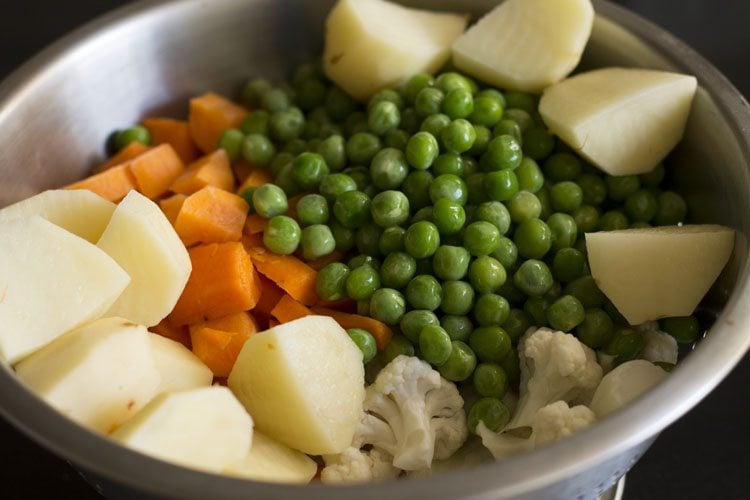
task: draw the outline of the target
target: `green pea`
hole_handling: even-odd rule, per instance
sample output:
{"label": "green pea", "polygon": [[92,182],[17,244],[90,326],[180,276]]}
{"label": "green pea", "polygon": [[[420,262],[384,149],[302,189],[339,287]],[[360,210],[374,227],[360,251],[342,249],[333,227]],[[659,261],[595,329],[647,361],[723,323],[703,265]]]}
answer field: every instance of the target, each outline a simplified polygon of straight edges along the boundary
{"label": "green pea", "polygon": [[407,301],[412,308],[421,309],[432,311],[439,307],[442,299],[442,289],[440,283],[432,276],[423,274],[414,277],[407,283],[405,292]]}
{"label": "green pea", "polygon": [[353,248],[355,244],[355,235],[354,231],[341,225],[341,224],[334,220],[329,225],[336,244],[336,250],[343,252],[347,252]]}
{"label": "green pea", "polygon": [[346,280],[346,290],[349,297],[355,300],[360,300],[369,299],[380,287],[380,278],[377,270],[369,265],[362,265],[358,267],[350,266],[351,270]]}
{"label": "green pea", "polygon": [[498,101],[503,108],[507,107],[506,106],[506,102],[504,94],[500,90],[493,88],[487,88],[480,91],[476,94],[476,98],[485,97],[489,97],[493,99]]}
{"label": "green pea", "polygon": [[412,104],[415,102],[417,94],[423,89],[425,88],[434,86],[434,79],[431,75],[424,73],[419,73],[414,75],[408,80],[404,86],[404,94],[406,101]]}
{"label": "green pea", "polygon": [[437,139],[433,135],[428,132],[419,131],[408,140],[406,151],[406,157],[409,165],[417,169],[423,170],[429,168],[437,157],[439,152],[439,147]]}
{"label": "green pea", "polygon": [[286,109],[290,106],[290,100],[288,95],[283,89],[272,87],[260,95],[260,106],[271,114]]}
{"label": "green pea", "polygon": [[540,160],[545,158],[553,152],[555,145],[555,137],[544,127],[532,127],[524,132],[522,142],[524,147],[522,147],[524,155],[536,160]]}
{"label": "green pea", "polygon": [[627,197],[624,203],[625,212],[630,220],[636,222],[648,222],[656,216],[658,209],[658,204],[657,199],[650,190],[644,189],[640,189]]}
{"label": "green pea", "polygon": [[357,190],[357,184],[351,176],[341,173],[335,173],[333,174],[328,174],[322,178],[318,189],[320,193],[328,202],[333,203],[339,195],[345,192]]}
{"label": "green pea", "polygon": [[582,276],[586,262],[585,256],[579,251],[573,248],[562,248],[556,252],[553,259],[552,268],[553,275],[557,280],[565,283],[570,282]]}
{"label": "green pea", "polygon": [[441,110],[442,104],[445,98],[445,95],[443,91],[434,87],[423,87],[416,95],[414,101],[414,107],[420,117],[425,117],[439,113]]}
{"label": "green pea", "polygon": [[306,189],[317,188],[325,176],[329,174],[329,170],[322,156],[316,153],[304,152],[297,156],[293,163],[292,170],[292,174],[295,181],[301,188]]}
{"label": "green pea", "polygon": [[355,182],[357,186],[357,190],[362,191],[366,190],[371,184],[371,179],[370,175],[369,168],[360,166],[353,166],[355,167],[350,167],[343,170],[343,173],[351,177]]}
{"label": "green pea", "polygon": [[536,259],[542,258],[552,248],[553,236],[552,231],[546,223],[539,219],[530,219],[519,224],[515,230],[513,240],[517,247],[519,254],[527,258]]}
{"label": "green pea", "polygon": [[441,106],[441,110],[452,119],[462,119],[471,115],[474,109],[474,101],[471,91],[465,88],[456,88],[446,93]]}
{"label": "green pea", "polygon": [[462,281],[445,281],[442,286],[442,294],[441,309],[444,313],[459,316],[468,314],[473,309],[474,298],[475,292],[469,283]]}
{"label": "green pea", "polygon": [[493,127],[500,121],[503,115],[503,105],[498,99],[485,95],[478,95],[474,100],[473,110],[469,118],[472,123],[488,127]]}
{"label": "green pea", "polygon": [[345,227],[351,229],[355,229],[364,225],[370,218],[370,212],[371,200],[366,194],[360,191],[348,191],[339,195],[334,203],[333,209],[334,215],[339,222]]}
{"label": "green pea", "polygon": [[524,304],[523,309],[533,325],[539,327],[544,327],[548,326],[546,312],[550,304],[549,298],[541,297],[529,297]]}
{"label": "green pea", "polygon": [[404,223],[409,217],[409,199],[400,191],[389,190],[378,193],[372,200],[371,205],[371,213],[373,221],[381,227],[385,228],[398,225]]}
{"label": "green pea", "polygon": [[377,354],[377,349],[376,342],[372,334],[366,330],[358,328],[351,328],[346,330],[348,335],[363,354],[363,363],[366,364],[370,362]]}
{"label": "green pea", "polygon": [[485,255],[477,258],[469,265],[469,280],[477,293],[492,293],[498,290],[505,282],[507,278],[505,269],[498,260],[490,256]]}
{"label": "green pea", "polygon": [[566,181],[572,181],[578,178],[582,173],[583,166],[578,157],[569,153],[562,152],[551,155],[544,163],[544,170],[545,174],[551,181],[556,183]]}
{"label": "green pea", "polygon": [[514,346],[506,357],[500,364],[500,365],[506,373],[508,377],[508,380],[515,384],[517,384],[519,381],[521,373],[520,366],[520,358],[516,348]]}
{"label": "green pea", "polygon": [[473,124],[476,136],[472,147],[467,151],[467,155],[481,157],[487,150],[489,143],[493,138],[492,133],[488,128],[480,125]]}
{"label": "green pea", "polygon": [[432,167],[432,171],[435,176],[446,174],[452,174],[460,177],[463,176],[464,165],[463,158],[459,155],[455,153],[446,153],[438,156],[434,162]]}
{"label": "green pea", "polygon": [[612,336],[604,348],[604,352],[609,355],[615,356],[615,365],[637,358],[645,347],[645,339],[640,331],[629,327],[616,327]]}
{"label": "green pea", "polygon": [[427,117],[421,122],[419,129],[420,131],[427,132],[437,138],[440,138],[443,131],[451,122],[451,119],[447,115],[438,113]]}
{"label": "green pea", "polygon": [[572,216],[564,213],[554,213],[547,219],[546,223],[552,234],[552,250],[556,251],[565,248],[572,247],[576,240],[578,233],[578,229],[576,225],[575,220]]}
{"label": "green pea", "polygon": [[476,368],[473,375],[473,385],[479,395],[485,397],[502,398],[508,390],[508,378],[504,370],[500,365],[493,363],[479,363]]}
{"label": "green pea", "polygon": [[473,85],[469,78],[455,71],[447,71],[438,75],[438,76],[435,82],[435,86],[444,92],[447,93],[455,89],[464,89],[473,92]]}
{"label": "green pea", "polygon": [[563,181],[553,185],[550,190],[551,203],[554,210],[559,212],[572,213],[583,204],[583,193],[581,187],[577,184],[571,181]]}
{"label": "green pea", "polygon": [[439,321],[436,315],[432,311],[415,309],[405,313],[402,317],[399,323],[399,327],[401,331],[409,340],[415,344],[419,343],[420,334],[424,328],[431,325],[438,326],[440,325]]}
{"label": "green pea", "polygon": [[378,241],[378,248],[381,254],[387,255],[393,252],[399,252],[404,250],[403,239],[405,232],[404,228],[397,226],[392,226],[383,230]]}
{"label": "green pea", "polygon": [[636,192],[640,187],[640,178],[636,175],[614,176],[608,175],[604,179],[607,189],[607,193],[610,199],[614,201],[622,202],[630,195]]}
{"label": "green pea", "polygon": [[553,281],[552,273],[544,262],[536,259],[530,259],[523,262],[518,268],[513,277],[513,281],[516,287],[530,297],[540,297],[548,292],[553,285]]}
{"label": "green pea", "polygon": [[342,263],[338,262],[333,262],[322,268],[318,273],[316,280],[316,290],[318,297],[326,301],[335,301],[346,297],[346,281],[349,275],[350,271],[349,267]]}
{"label": "green pea", "polygon": [[394,335],[386,348],[381,352],[380,359],[382,364],[387,365],[396,358],[401,355],[408,356],[414,356],[415,352],[414,345],[401,335]]}
{"label": "green pea", "polygon": [[487,255],[493,252],[497,248],[500,238],[500,233],[497,227],[490,222],[482,221],[478,221],[470,224],[465,228],[463,235],[463,246],[474,256]]}
{"label": "green pea", "polygon": [[479,296],[473,310],[474,317],[480,326],[495,326],[500,325],[505,322],[508,317],[510,309],[510,305],[506,299],[499,295],[491,293],[486,293]]}
{"label": "green pea", "polygon": [[504,117],[517,123],[521,133],[525,132],[534,126],[534,119],[528,111],[514,107],[507,106],[504,113]]}
{"label": "green pea", "polygon": [[479,221],[485,221],[493,224],[498,230],[501,236],[507,233],[510,227],[511,221],[510,213],[504,204],[498,201],[490,201],[488,202],[484,202],[479,205],[474,215],[474,220]]}
{"label": "green pea", "polygon": [[473,372],[476,366],[476,356],[469,346],[463,342],[458,340],[453,340],[451,352],[447,361],[438,367],[440,374],[449,381],[458,382],[468,379]]}
{"label": "green pea", "polygon": [[521,146],[515,138],[509,135],[500,135],[491,140],[487,147],[487,151],[482,156],[481,163],[484,169],[488,171],[508,170],[512,170],[516,168],[520,165],[523,156]]}
{"label": "green pea", "polygon": [[510,170],[500,170],[487,173],[484,177],[485,193],[490,200],[497,201],[507,201],[513,198],[519,192],[518,182],[514,172]]}
{"label": "green pea", "polygon": [[294,252],[297,248],[300,242],[301,236],[301,230],[297,222],[292,218],[282,215],[277,215],[270,218],[263,235],[263,240],[264,246],[273,252],[280,255],[288,255]]}
{"label": "green pea", "polygon": [[520,223],[526,220],[538,218],[541,214],[542,208],[539,198],[533,193],[526,191],[519,191],[512,199],[507,202],[507,207],[512,221],[516,223]]}
{"label": "green pea", "polygon": [[492,432],[499,432],[507,425],[510,420],[510,411],[503,402],[495,397],[486,397],[475,402],[470,409],[467,416],[467,426],[470,432],[474,434],[478,434],[477,427],[481,421],[486,428]]}
{"label": "green pea", "polygon": [[650,171],[639,175],[639,179],[643,187],[648,188],[658,188],[665,176],[666,172],[663,164],[660,163]]}
{"label": "green pea", "polygon": [[391,148],[384,148],[375,155],[372,160],[370,170],[373,184],[380,189],[393,189],[398,187],[403,183],[407,176],[409,170],[405,155],[400,150]]}
{"label": "green pea", "polygon": [[419,344],[421,357],[430,364],[437,366],[441,365],[447,361],[451,354],[452,346],[451,338],[444,329],[436,325],[427,325],[421,331],[419,337]]}
{"label": "green pea", "polygon": [[503,135],[507,135],[512,137],[520,143],[522,139],[522,131],[520,126],[515,120],[504,118],[499,121],[493,128],[493,136],[496,137]]}
{"label": "green pea", "polygon": [[299,108],[293,107],[288,108],[275,112],[271,116],[269,122],[269,130],[272,137],[277,140],[285,142],[300,137],[305,125],[305,117],[303,113]]}
{"label": "green pea", "polygon": [[433,211],[433,206],[426,206],[417,211],[412,217],[411,224],[421,221],[425,221],[434,222]]}
{"label": "green pea", "polygon": [[468,316],[450,315],[443,315],[440,320],[440,324],[450,336],[452,340],[458,340],[462,342],[468,342],[470,335],[474,328],[474,326],[471,320]]}
{"label": "green pea", "polygon": [[468,271],[469,264],[471,257],[468,251],[464,248],[455,246],[440,245],[433,256],[433,271],[438,278],[445,280],[458,280],[464,277]]}
{"label": "green pea", "polygon": [[517,91],[509,91],[504,94],[505,96],[508,108],[516,108],[524,110],[530,113],[534,112],[537,107],[537,98],[527,92]]}
{"label": "green pea", "polygon": [[240,128],[241,132],[246,135],[251,134],[269,135],[270,131],[269,124],[271,115],[266,110],[258,109],[251,112],[244,118]]}
{"label": "green pea", "polygon": [[118,151],[124,148],[133,142],[138,142],[147,146],[151,144],[151,135],[147,128],[140,125],[136,125],[117,132],[114,137],[114,148]]}
{"label": "green pea", "polygon": [[410,225],[404,236],[404,244],[406,252],[416,259],[420,259],[432,256],[440,245],[440,238],[438,229],[435,224],[428,221],[420,221]]}
{"label": "green pea", "polygon": [[597,286],[593,278],[589,275],[585,275],[569,283],[564,288],[563,293],[569,295],[573,295],[582,303],[585,308],[601,308],[604,304],[604,296]]}
{"label": "green pea", "polygon": [[684,317],[671,317],[660,320],[660,329],[674,337],[677,342],[681,344],[691,344],[698,340],[701,333],[700,325],[697,319],[693,316],[686,316]]}
{"label": "green pea", "polygon": [[400,151],[404,152],[411,134],[405,130],[399,129],[393,129],[386,132],[383,137],[383,142],[386,147],[397,149]]}
{"label": "green pea", "polygon": [[498,242],[498,246],[491,255],[494,258],[507,270],[513,268],[516,263],[518,256],[518,250],[516,244],[509,238],[501,236]]}
{"label": "green pea", "polygon": [[370,255],[360,254],[353,257],[349,260],[348,265],[351,269],[354,269],[362,266],[367,265],[371,267],[377,271],[380,267],[380,263],[377,258]]}
{"label": "green pea", "polygon": [[224,131],[220,137],[217,147],[220,149],[224,149],[231,163],[235,163],[241,152],[242,146],[245,136],[240,130],[231,128]]}
{"label": "green pea", "polygon": [[370,107],[367,114],[367,121],[370,131],[377,135],[383,135],[390,130],[396,129],[399,125],[401,117],[398,106],[392,102],[388,101],[380,101]]}
{"label": "green pea", "polygon": [[609,210],[600,216],[598,223],[597,230],[606,231],[610,231],[626,229],[629,227],[629,220],[625,214],[618,210]]}
{"label": "green pea", "polygon": [[410,207],[414,210],[418,210],[430,205],[431,201],[429,195],[429,187],[433,180],[433,175],[428,171],[420,170],[416,170],[409,173],[399,189],[406,195],[410,203]]}
{"label": "green pea", "polygon": [[406,287],[416,272],[416,262],[414,258],[403,252],[395,252],[386,256],[381,266],[380,271],[381,282],[384,286],[396,289],[400,289]]}
{"label": "green pea", "polygon": [[271,90],[272,86],[266,79],[257,77],[250,80],[244,85],[241,95],[241,99],[242,103],[251,108],[255,108],[260,105],[261,96],[267,91]]}
{"label": "green pea", "polygon": [[333,120],[340,121],[347,117],[356,109],[357,103],[344,91],[337,86],[330,87],[326,96],[325,103],[326,109]]}
{"label": "green pea", "polygon": [[473,145],[476,138],[476,132],[472,124],[463,118],[459,118],[452,121],[442,130],[440,136],[442,144],[448,152],[461,153],[468,151]]}
{"label": "green pea", "polygon": [[483,361],[496,363],[501,361],[507,356],[511,349],[511,341],[509,336],[503,329],[498,326],[481,326],[473,330],[469,340],[469,344],[478,358]]}
{"label": "green pea", "polygon": [[466,215],[463,206],[453,200],[446,198],[441,198],[436,201],[432,209],[433,221],[437,227],[441,235],[451,235],[459,233],[463,227],[466,220]]}
{"label": "green pea", "polygon": [[539,219],[545,219],[550,216],[553,212],[551,202],[550,190],[545,186],[535,193],[537,197],[541,203],[542,207],[542,211]]}
{"label": "green pea", "polygon": [[593,349],[599,349],[608,343],[612,336],[614,329],[613,321],[605,311],[599,308],[591,308],[586,310],[584,320],[575,328],[575,333],[579,340],[587,346]]}
{"label": "green pea", "polygon": [[578,229],[579,234],[583,234],[589,232],[593,232],[597,228],[599,223],[600,213],[596,207],[589,205],[583,205],[574,211],[572,215]]}
{"label": "green pea", "polygon": [[485,192],[485,173],[477,172],[472,174],[465,176],[465,180],[467,187],[468,195],[467,200],[467,204],[474,206],[482,203],[487,200],[487,196]]}
{"label": "green pea", "polygon": [[328,226],[321,224],[313,224],[302,229],[301,234],[301,239],[302,253],[305,260],[313,260],[328,255],[334,251],[336,243],[332,233]]}
{"label": "green pea", "polygon": [[252,196],[254,211],[264,217],[269,218],[285,213],[288,208],[288,204],[286,195],[280,187],[273,184],[265,184],[255,189]]}
{"label": "green pea", "polygon": [[603,178],[599,175],[588,173],[583,173],[578,179],[578,184],[582,190],[583,198],[583,202],[587,204],[597,206],[603,203],[607,196],[607,186]]}
{"label": "green pea", "polygon": [[360,254],[374,256],[379,256],[379,241],[383,231],[380,227],[373,223],[367,223],[357,229],[355,236],[355,244]]}
{"label": "green pea", "polygon": [[242,157],[248,162],[253,165],[261,166],[265,166],[269,164],[275,155],[275,148],[269,139],[265,136],[258,134],[248,134],[245,138],[242,144]]}
{"label": "green pea", "polygon": [[500,325],[506,332],[514,343],[528,330],[531,325],[531,321],[528,315],[523,310],[516,308],[510,308],[507,319]]}
{"label": "green pea", "polygon": [[380,288],[374,292],[370,298],[370,314],[373,318],[383,322],[389,325],[397,325],[405,313],[406,305],[404,297],[399,291],[389,288]]}
{"label": "green pea", "polygon": [[329,218],[329,210],[326,198],[318,194],[309,194],[300,198],[296,206],[297,217],[299,221],[303,226],[307,226],[317,224],[326,224]]}
{"label": "green pea", "polygon": [[324,139],[317,147],[317,153],[320,154],[331,171],[337,172],[344,168],[347,162],[345,141],[342,136],[337,134],[334,134]]}
{"label": "green pea", "polygon": [[658,195],[658,206],[657,211],[654,217],[654,222],[658,225],[674,225],[685,221],[688,209],[685,201],[679,194],[672,191],[664,191]]}
{"label": "green pea", "polygon": [[398,110],[404,109],[404,100],[399,92],[393,89],[386,88],[375,93],[369,100],[367,106],[368,112],[374,108],[378,104],[382,102],[389,102],[394,104]]}
{"label": "green pea", "polygon": [[307,80],[299,83],[296,87],[297,91],[296,102],[303,110],[309,111],[321,105],[325,102],[325,98],[328,87],[324,82],[317,78],[311,78]]}
{"label": "green pea", "polygon": [[297,156],[287,152],[280,152],[276,154],[270,165],[270,169],[275,179],[280,175],[281,171],[286,168],[291,169],[291,164]]}
{"label": "green pea", "polygon": [[345,148],[347,156],[352,163],[362,165],[369,165],[374,157],[381,148],[381,143],[378,136],[365,132],[358,132],[351,136],[347,142]]}
{"label": "green pea", "polygon": [[361,111],[356,111],[347,116],[343,126],[345,136],[349,138],[358,133],[369,133],[369,128],[367,122],[367,115]]}
{"label": "green pea", "polygon": [[468,198],[468,190],[465,182],[460,177],[449,174],[437,176],[430,185],[429,190],[430,198],[433,203],[442,198],[447,198],[460,204],[465,205]]}
{"label": "green pea", "polygon": [[585,317],[584,307],[578,299],[571,295],[563,295],[551,304],[546,311],[547,321],[554,329],[565,332],[569,332],[584,321]]}

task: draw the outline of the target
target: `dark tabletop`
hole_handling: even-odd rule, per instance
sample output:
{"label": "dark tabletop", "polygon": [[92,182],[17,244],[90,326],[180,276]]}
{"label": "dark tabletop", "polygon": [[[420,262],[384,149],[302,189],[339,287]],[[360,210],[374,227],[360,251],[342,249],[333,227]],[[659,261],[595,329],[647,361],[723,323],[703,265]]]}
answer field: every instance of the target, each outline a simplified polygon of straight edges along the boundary
{"label": "dark tabletop", "polygon": [[[750,431],[750,399],[746,392],[750,386],[750,357],[746,356],[744,360],[718,388],[697,407],[662,433],[654,445],[627,476],[625,500],[676,499],[750,499]],[[742,0],[619,0],[624,4],[671,31],[694,47],[730,78],[743,94],[750,97],[750,2]],[[128,2],[124,0],[74,0],[70,2],[47,0],[4,0],[0,17],[0,79],[46,45],[89,19]],[[0,499],[91,499],[100,498],[66,462],[48,453],[0,419]]]}

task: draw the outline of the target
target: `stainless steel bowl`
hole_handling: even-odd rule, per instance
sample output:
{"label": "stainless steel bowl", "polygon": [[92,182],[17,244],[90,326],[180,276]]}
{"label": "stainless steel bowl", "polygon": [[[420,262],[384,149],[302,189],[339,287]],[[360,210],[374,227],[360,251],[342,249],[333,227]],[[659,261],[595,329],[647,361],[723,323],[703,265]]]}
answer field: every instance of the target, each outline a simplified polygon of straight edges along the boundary
{"label": "stainless steel bowl", "polygon": [[[624,65],[674,70],[697,75],[700,85],[684,140],[671,158],[696,220],[722,223],[737,229],[737,242],[732,261],[710,295],[709,304],[724,307],[708,337],[687,357],[666,381],[629,407],[580,434],[549,447],[502,462],[425,479],[338,488],[315,485],[303,487],[256,483],[194,472],[144,457],[76,426],[44,404],[17,382],[8,366],[0,368],[0,412],[17,427],[92,476],[109,497],[174,498],[304,498],[311,499],[486,498],[592,498],[609,487],[635,463],[661,430],[685,413],[717,385],[750,347],[750,321],[747,255],[750,214],[750,138],[750,106],[720,73],[692,50],[656,26],[611,3],[594,0],[598,16],[583,66]],[[239,83],[252,74],[281,79],[293,65],[320,53],[324,18],[334,0],[177,0],[166,2],[143,1],[118,11],[80,29],[37,56],[0,85],[0,206],[82,177],[102,154],[107,133],[155,112],[185,114],[187,98],[210,89],[232,94]],[[481,14],[497,2],[492,0],[410,0],[408,4]]]}

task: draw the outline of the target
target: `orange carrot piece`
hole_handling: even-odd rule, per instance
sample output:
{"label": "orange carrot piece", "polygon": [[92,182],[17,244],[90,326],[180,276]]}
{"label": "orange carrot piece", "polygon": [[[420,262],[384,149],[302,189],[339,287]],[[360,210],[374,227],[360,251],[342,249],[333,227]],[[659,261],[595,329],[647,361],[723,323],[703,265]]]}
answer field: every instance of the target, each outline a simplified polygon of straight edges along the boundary
{"label": "orange carrot piece", "polygon": [[163,144],[152,148],[128,162],[129,167],[135,179],[139,191],[150,199],[156,199],[168,191],[172,183],[184,172],[185,166],[170,144]]}
{"label": "orange carrot piece", "polygon": [[184,290],[170,316],[170,322],[178,325],[191,324],[220,317],[254,308],[258,302],[261,293],[259,282],[255,277],[256,272],[251,259],[241,243],[237,242],[229,242],[196,246],[188,250],[192,265],[192,271]]}
{"label": "orange carrot piece", "polygon": [[219,95],[210,92],[190,100],[190,105],[188,123],[190,134],[201,151],[208,153],[215,150],[222,133],[229,128],[238,128],[249,111],[244,108]]}
{"label": "orange carrot piece", "polygon": [[314,307],[332,309],[337,311],[351,313],[355,313],[357,309],[357,302],[352,299],[348,298],[344,298],[334,301],[329,301],[319,300]]}
{"label": "orange carrot piece", "polygon": [[326,308],[314,307],[312,309],[313,313],[333,317],[344,329],[355,328],[360,328],[368,331],[374,336],[378,349],[383,350],[389,343],[393,334],[391,328],[386,324],[372,318],[356,314],[345,313]]}
{"label": "orange carrot piece", "polygon": [[234,178],[229,159],[224,149],[220,149],[200,158],[188,166],[185,172],[171,184],[170,190],[174,192],[189,195],[194,193],[206,186],[210,185],[226,191],[233,191],[234,185]]}
{"label": "orange carrot piece", "polygon": [[187,121],[181,120],[177,120],[169,118],[156,118],[143,119],[142,125],[150,132],[153,145],[170,144],[183,162],[187,164],[193,161],[199,156],[199,152],[190,134]]}
{"label": "orange carrot piece", "polygon": [[172,324],[165,318],[159,323],[149,329],[152,332],[175,341],[179,342],[189,349],[191,348],[190,334],[187,328],[183,326],[176,326]]}
{"label": "orange carrot piece", "polygon": [[246,334],[219,330],[203,326],[192,330],[190,335],[193,348],[193,353],[207,366],[211,369],[215,376],[220,377],[225,377],[229,375],[244,344],[250,336]]}
{"label": "orange carrot piece", "polygon": [[285,294],[276,284],[269,279],[265,277],[260,273],[257,273],[260,280],[261,294],[260,298],[253,311],[256,316],[260,316],[267,317],[271,316],[274,308]]}
{"label": "orange carrot piece", "polygon": [[248,336],[258,332],[258,328],[257,323],[253,316],[247,311],[242,311],[228,315],[189,326],[191,332],[199,328],[205,327],[221,331],[239,333]]}
{"label": "orange carrot piece", "polygon": [[240,184],[254,171],[257,167],[252,166],[245,161],[240,159],[232,165],[232,169],[236,178]]}
{"label": "orange carrot piece", "polygon": [[174,225],[177,217],[187,196],[183,194],[176,194],[170,197],[166,198],[159,201],[160,208],[172,225]]}
{"label": "orange carrot piece", "polygon": [[269,329],[279,325],[280,324],[282,324],[279,321],[274,318],[270,318],[268,322],[268,327]]}
{"label": "orange carrot piece", "polygon": [[267,225],[268,221],[269,220],[258,214],[253,214],[247,216],[244,229],[245,234],[253,235],[264,232]]}
{"label": "orange carrot piece", "polygon": [[298,216],[296,208],[299,201],[304,195],[297,195],[288,199],[288,208],[285,215],[294,219],[298,219]]}
{"label": "orange carrot piece", "polygon": [[314,260],[306,262],[308,265],[317,271],[319,271],[328,264],[341,261],[346,253],[339,251],[332,252],[332,253]]}
{"label": "orange carrot piece", "polygon": [[268,183],[273,183],[273,176],[270,170],[268,169],[257,167],[249,167],[249,173],[240,186],[236,191],[237,194],[241,194],[246,189],[250,187],[258,187]]}
{"label": "orange carrot piece", "polygon": [[247,234],[248,233],[243,234],[242,241],[243,245],[247,248],[250,248],[259,246],[263,246],[263,232],[257,232],[259,233]]}
{"label": "orange carrot piece", "polygon": [[275,254],[262,247],[249,248],[249,253],[258,271],[274,282],[294,299],[306,305],[314,305],[318,299],[315,289],[315,285],[317,277],[317,272],[304,262],[291,255],[285,256]]}
{"label": "orange carrot piece", "polygon": [[95,193],[112,202],[118,202],[124,198],[131,190],[136,189],[136,181],[127,164],[122,165],[110,168],[100,173],[93,175],[82,180],[65,186],[65,189],[86,189]]}
{"label": "orange carrot piece", "polygon": [[187,197],[182,206],[174,224],[175,229],[185,245],[189,246],[198,243],[216,243],[240,240],[247,215],[248,205],[244,199],[230,192],[211,186],[207,186]]}
{"label": "orange carrot piece", "polygon": [[271,312],[271,315],[276,318],[279,322],[284,323],[306,316],[314,314],[309,308],[295,300],[287,294],[284,294],[280,300],[276,305]]}
{"label": "orange carrot piece", "polygon": [[138,156],[148,150],[150,148],[139,141],[133,141],[126,146],[105,162],[97,167],[94,171],[96,173],[103,172],[103,171],[126,162]]}

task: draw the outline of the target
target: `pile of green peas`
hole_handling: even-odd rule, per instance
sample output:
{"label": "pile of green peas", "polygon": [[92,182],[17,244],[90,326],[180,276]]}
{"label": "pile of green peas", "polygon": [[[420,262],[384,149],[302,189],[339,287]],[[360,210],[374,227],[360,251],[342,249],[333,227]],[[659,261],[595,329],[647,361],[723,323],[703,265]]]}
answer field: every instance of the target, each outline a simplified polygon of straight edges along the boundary
{"label": "pile of green peas", "polygon": [[[584,233],[682,223],[687,217],[687,206],[681,195],[671,190],[663,164],[644,175],[608,176],[590,165],[548,131],[537,111],[539,96],[487,87],[449,67],[437,75],[416,74],[400,88],[380,90],[363,106],[326,78],[318,61],[297,67],[289,83],[274,85],[260,77],[245,84],[240,100],[251,110],[239,129],[226,130],[219,142],[233,161],[241,160],[271,169],[275,183],[243,191],[252,211],[269,219],[263,242],[268,249],[279,254],[297,254],[308,262],[338,251],[348,256],[342,261],[329,264],[318,273],[317,292],[322,300],[355,299],[358,311],[390,325],[398,332],[380,357],[384,364],[401,354],[416,355],[433,365],[448,380],[472,386],[481,398],[469,413],[470,428],[481,418],[491,428],[499,429],[509,417],[499,400],[520,378],[517,342],[530,326],[549,327],[576,335],[586,345],[615,357],[616,364],[638,357],[646,341],[637,329],[630,327],[597,286],[588,269]],[[682,343],[693,343],[701,332],[696,318],[692,317],[663,319],[660,327]],[[363,329],[348,331],[368,362],[375,357],[375,339]],[[286,215],[290,197],[299,195],[295,219]]]}

